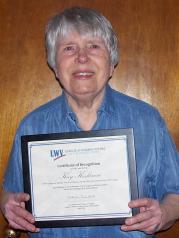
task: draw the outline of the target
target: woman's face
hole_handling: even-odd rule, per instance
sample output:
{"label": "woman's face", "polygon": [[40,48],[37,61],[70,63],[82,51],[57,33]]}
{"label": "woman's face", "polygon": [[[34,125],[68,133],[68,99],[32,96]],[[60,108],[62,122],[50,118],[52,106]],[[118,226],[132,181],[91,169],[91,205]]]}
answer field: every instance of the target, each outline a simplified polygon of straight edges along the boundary
{"label": "woman's face", "polygon": [[109,54],[107,49],[102,39],[91,36],[85,36],[80,35],[74,30],[61,40],[60,41],[57,49],[56,60],[56,75],[68,96],[73,97],[73,99],[78,100],[84,101],[93,99],[100,95],[104,94],[104,88],[109,78],[112,74],[113,70],[113,66],[111,66],[110,61]]}

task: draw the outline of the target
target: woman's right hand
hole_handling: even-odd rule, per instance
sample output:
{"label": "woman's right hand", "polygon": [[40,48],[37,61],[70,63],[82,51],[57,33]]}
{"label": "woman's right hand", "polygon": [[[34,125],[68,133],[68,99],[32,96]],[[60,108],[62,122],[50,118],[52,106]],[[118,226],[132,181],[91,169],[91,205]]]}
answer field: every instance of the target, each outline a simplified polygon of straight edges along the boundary
{"label": "woman's right hand", "polygon": [[11,193],[3,191],[1,194],[0,204],[1,210],[3,214],[7,220],[11,228],[28,231],[33,232],[39,232],[39,228],[36,228],[34,224],[35,221],[34,218],[31,213],[28,212],[25,208],[25,202],[27,202],[30,198],[29,194],[23,193]]}

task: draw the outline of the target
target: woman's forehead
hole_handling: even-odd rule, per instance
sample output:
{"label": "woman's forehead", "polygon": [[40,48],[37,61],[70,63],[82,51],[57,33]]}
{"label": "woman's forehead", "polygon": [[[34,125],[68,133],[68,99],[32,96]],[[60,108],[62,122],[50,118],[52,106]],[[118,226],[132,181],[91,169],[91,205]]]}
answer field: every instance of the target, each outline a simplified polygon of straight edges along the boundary
{"label": "woman's forehead", "polygon": [[80,34],[77,30],[73,30],[73,31],[66,32],[66,34],[60,37],[59,42],[60,43],[68,42],[83,41],[90,42],[94,42],[94,41],[99,43],[104,44],[104,39],[103,41],[102,37],[96,35],[91,32],[85,32],[81,33],[80,31]]}

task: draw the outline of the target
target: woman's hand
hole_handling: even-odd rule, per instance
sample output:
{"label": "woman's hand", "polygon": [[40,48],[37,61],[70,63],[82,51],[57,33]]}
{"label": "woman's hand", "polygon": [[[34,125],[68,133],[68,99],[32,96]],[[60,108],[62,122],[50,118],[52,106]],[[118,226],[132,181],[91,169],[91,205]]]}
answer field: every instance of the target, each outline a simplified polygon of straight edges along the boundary
{"label": "woman's hand", "polygon": [[34,218],[31,213],[28,212],[25,208],[25,202],[29,200],[30,198],[30,196],[28,194],[24,193],[16,193],[2,192],[1,197],[1,208],[2,212],[9,223],[10,227],[16,229],[24,230],[32,232],[37,232],[40,230],[39,229],[35,227],[34,222],[35,222]]}
{"label": "woman's hand", "polygon": [[124,231],[132,231],[136,230],[145,232],[147,234],[153,234],[161,229],[161,228],[163,224],[163,219],[166,215],[166,213],[165,209],[161,206],[157,200],[146,198],[142,198],[144,199],[139,199],[129,202],[129,207],[132,208],[139,208],[140,212],[136,215],[130,218],[126,218],[125,225],[122,225],[121,228]]}

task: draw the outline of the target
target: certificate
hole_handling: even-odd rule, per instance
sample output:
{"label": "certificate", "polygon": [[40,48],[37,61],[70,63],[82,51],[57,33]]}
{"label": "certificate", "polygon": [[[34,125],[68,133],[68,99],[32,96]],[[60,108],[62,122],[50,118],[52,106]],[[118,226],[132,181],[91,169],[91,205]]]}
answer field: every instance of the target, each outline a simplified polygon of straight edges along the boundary
{"label": "certificate", "polygon": [[132,216],[138,212],[136,209],[131,209],[127,206],[130,200],[138,198],[134,144],[133,129],[117,129],[113,130],[104,130],[85,132],[62,133],[22,136],[22,156],[24,184],[24,191],[30,194],[31,199],[27,203],[26,208],[35,216],[36,226],[43,227],[89,226],[123,224],[125,219]]}

